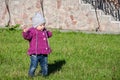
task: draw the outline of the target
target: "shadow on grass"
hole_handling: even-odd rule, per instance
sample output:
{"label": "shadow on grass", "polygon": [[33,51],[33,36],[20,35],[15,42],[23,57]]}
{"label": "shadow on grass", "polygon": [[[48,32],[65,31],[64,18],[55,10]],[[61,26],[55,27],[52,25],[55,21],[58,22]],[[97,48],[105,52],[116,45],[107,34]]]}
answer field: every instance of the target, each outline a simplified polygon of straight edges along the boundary
{"label": "shadow on grass", "polygon": [[55,73],[56,71],[60,71],[60,70],[62,67],[66,62],[65,60],[59,60],[61,61],[56,61],[52,64],[48,64],[48,69],[49,67],[48,71],[49,69],[48,73],[49,71],[48,75],[52,74],[50,73]]}

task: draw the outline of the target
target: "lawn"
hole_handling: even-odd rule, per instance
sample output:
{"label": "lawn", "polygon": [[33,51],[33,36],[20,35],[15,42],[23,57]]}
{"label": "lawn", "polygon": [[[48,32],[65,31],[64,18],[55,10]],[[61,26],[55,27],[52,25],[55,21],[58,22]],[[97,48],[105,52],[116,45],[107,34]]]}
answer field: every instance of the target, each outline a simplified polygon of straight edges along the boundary
{"label": "lawn", "polygon": [[61,32],[57,30],[53,30],[53,36],[49,40],[50,46],[51,44],[52,52],[48,57],[49,69],[49,76],[45,78],[41,77],[42,76],[37,76],[37,74],[40,69],[40,67],[38,67],[36,71],[36,76],[33,78],[29,78],[28,76],[29,62],[29,56],[27,55],[28,43],[27,41],[22,38],[22,31],[20,30],[12,30],[0,29],[0,80],[120,80],[120,35],[106,34],[90,34],[79,32]]}

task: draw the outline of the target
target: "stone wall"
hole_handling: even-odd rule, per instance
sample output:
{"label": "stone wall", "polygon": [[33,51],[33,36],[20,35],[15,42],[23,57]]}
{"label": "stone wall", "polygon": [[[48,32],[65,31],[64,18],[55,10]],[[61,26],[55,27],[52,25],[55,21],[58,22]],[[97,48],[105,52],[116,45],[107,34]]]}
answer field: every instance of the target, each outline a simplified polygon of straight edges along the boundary
{"label": "stone wall", "polygon": [[[10,19],[10,23],[9,24],[12,25],[18,24],[25,25],[29,25],[27,26],[31,25],[31,19],[35,12],[40,11],[41,9],[40,0],[0,0],[0,26],[3,27],[8,24],[9,21]],[[8,9],[5,2],[7,1],[8,3]]]}
{"label": "stone wall", "polygon": [[[75,1],[71,0],[43,0],[43,9],[45,10],[43,10],[45,17],[47,21],[47,26],[52,28],[69,29],[77,29],[81,26],[83,26],[87,25],[85,21],[84,23],[85,20],[80,17],[83,14],[80,14],[81,12],[80,8],[79,10],[80,5],[79,4],[79,0],[73,0]],[[20,24],[22,25],[26,25],[30,26],[31,24],[31,19],[35,12],[39,11],[42,12],[41,7],[40,1],[42,0],[8,0],[8,4],[10,13],[10,17],[9,18],[9,14],[5,4],[5,0],[1,0],[0,3],[0,10],[1,8],[0,17],[0,26],[4,27],[8,22],[10,18],[10,25]],[[82,19],[82,23],[81,21]]]}
{"label": "stone wall", "polygon": [[[84,9],[81,9],[81,6],[79,1],[82,1],[80,0],[73,0],[75,1],[71,0],[44,0],[43,4],[44,6],[43,5],[44,9],[44,13],[47,20],[47,26],[51,28],[67,29],[74,30],[94,30],[88,26],[89,24],[89,20],[86,19],[88,19],[84,13],[87,12],[82,10]],[[91,27],[93,27],[92,25]]]}
{"label": "stone wall", "polygon": [[[45,17],[47,22],[46,25],[46,27],[51,28],[66,29],[75,30],[92,31],[96,31],[96,30],[99,26],[100,31],[107,32],[120,32],[120,23],[118,22],[111,23],[110,19],[111,17],[112,16],[107,17],[100,14],[105,14],[101,12],[103,11],[98,10],[97,14],[97,18],[96,15],[95,10],[92,10],[92,6],[88,4],[86,5],[82,4],[81,1],[83,0],[0,0],[0,25],[1,27],[5,27],[7,24],[12,25],[20,24],[21,25],[27,25],[28,27],[32,26],[32,22],[31,21],[32,17],[35,13],[36,12],[40,11]],[[8,7],[7,9],[6,2],[8,3]],[[43,6],[41,4],[42,2]]]}

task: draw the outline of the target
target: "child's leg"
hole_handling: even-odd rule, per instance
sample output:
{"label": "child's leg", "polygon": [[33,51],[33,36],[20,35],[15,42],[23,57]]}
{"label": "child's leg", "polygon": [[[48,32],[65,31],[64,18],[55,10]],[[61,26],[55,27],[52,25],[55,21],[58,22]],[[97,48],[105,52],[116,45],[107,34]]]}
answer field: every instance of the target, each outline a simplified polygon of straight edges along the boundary
{"label": "child's leg", "polygon": [[41,73],[43,76],[47,76],[48,74],[48,59],[47,55],[40,55],[39,58],[39,60],[41,68]]}
{"label": "child's leg", "polygon": [[33,77],[38,64],[38,62],[37,55],[31,55],[30,57],[31,61],[29,71],[28,75],[32,77]]}

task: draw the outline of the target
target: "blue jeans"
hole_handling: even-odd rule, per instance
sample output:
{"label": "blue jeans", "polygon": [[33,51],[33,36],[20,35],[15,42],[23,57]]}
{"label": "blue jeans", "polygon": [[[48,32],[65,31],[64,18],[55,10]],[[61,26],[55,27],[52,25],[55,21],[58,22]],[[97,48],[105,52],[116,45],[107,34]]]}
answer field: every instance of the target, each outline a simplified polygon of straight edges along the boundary
{"label": "blue jeans", "polygon": [[41,55],[43,54],[39,55],[31,55],[30,57],[31,61],[28,75],[33,77],[35,73],[36,67],[37,69],[38,63],[39,63],[41,67],[41,72],[42,76],[44,76],[48,75],[48,60],[47,55]]}

